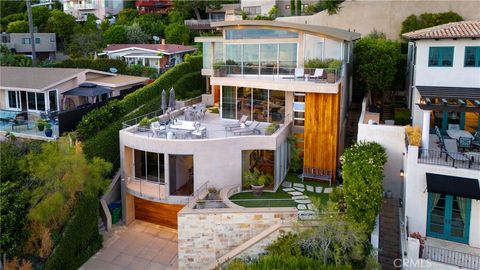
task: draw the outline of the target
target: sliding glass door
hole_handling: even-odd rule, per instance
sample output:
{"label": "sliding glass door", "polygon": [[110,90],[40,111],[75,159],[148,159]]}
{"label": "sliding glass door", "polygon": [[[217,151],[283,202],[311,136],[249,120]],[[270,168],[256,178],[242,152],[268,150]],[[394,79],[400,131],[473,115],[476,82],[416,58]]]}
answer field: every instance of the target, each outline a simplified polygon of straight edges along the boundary
{"label": "sliding glass door", "polygon": [[471,199],[469,199],[453,195],[449,195],[436,193],[429,193],[428,202],[427,225],[427,236],[468,244],[470,220]]}

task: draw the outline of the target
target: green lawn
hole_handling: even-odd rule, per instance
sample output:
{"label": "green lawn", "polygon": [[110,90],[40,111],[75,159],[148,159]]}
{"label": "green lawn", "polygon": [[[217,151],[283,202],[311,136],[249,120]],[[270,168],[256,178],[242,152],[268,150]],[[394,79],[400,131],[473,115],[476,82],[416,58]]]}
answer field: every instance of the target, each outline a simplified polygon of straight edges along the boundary
{"label": "green lawn", "polygon": [[[264,191],[260,197],[255,197],[252,192],[242,192],[234,195],[229,198],[231,200],[235,203],[241,206],[248,207],[296,207],[296,203],[291,199],[291,195],[284,191],[280,186],[276,192],[270,192]],[[305,191],[303,193],[313,200],[320,200],[321,205],[324,205],[328,202],[329,194],[324,193],[318,194],[319,193]],[[288,174],[285,180],[294,183],[301,183],[301,180],[297,176],[292,174]],[[305,181],[304,183],[312,186],[316,186],[329,187],[328,183],[323,182],[309,181]]]}

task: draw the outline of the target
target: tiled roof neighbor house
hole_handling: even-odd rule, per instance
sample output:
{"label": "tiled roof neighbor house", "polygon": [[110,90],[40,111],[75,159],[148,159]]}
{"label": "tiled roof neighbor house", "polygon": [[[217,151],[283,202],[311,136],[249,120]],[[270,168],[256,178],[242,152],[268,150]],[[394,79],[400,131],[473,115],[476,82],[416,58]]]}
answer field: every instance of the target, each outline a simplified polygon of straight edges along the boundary
{"label": "tiled roof neighbor house", "polygon": [[403,37],[414,40],[423,39],[438,39],[461,38],[476,38],[480,37],[480,21],[463,21],[459,22],[455,22],[432,27],[418,30],[402,34]]}

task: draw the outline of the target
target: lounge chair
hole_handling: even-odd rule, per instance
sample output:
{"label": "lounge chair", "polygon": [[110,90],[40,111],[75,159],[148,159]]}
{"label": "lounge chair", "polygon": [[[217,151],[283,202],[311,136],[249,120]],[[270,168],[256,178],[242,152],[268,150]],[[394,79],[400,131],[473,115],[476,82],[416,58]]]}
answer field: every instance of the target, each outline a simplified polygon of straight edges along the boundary
{"label": "lounge chair", "polygon": [[242,124],[246,125],[246,120],[247,122],[248,116],[246,115],[242,115],[241,119],[240,119],[236,122],[238,123],[232,124],[225,126],[225,130],[227,131],[231,131],[232,129],[239,128],[243,125]]}
{"label": "lounge chair", "polygon": [[295,75],[294,79],[296,80],[297,78],[301,78],[303,79],[305,77],[304,70],[303,68],[295,68],[295,72],[294,76]]}
{"label": "lounge chair", "polygon": [[314,74],[311,78],[315,80],[325,79],[324,78],[324,76],[325,74],[323,69],[316,68]]}
{"label": "lounge chair", "polygon": [[233,130],[234,135],[246,135],[261,134],[260,129],[259,131],[258,127],[260,123],[256,121],[253,121],[251,125],[247,127]]}
{"label": "lounge chair", "polygon": [[458,143],[458,147],[467,150],[465,149],[470,149],[472,146],[472,139],[468,137],[459,137]]}
{"label": "lounge chair", "polygon": [[472,141],[472,145],[474,145],[476,147],[480,147],[480,131],[476,131],[474,135],[474,140]]}
{"label": "lounge chair", "polygon": [[448,157],[452,158],[453,162],[453,166],[455,166],[455,161],[460,161],[465,162],[466,160],[469,164],[469,169],[471,165],[471,160],[462,153],[459,152],[457,145],[457,141],[454,139],[445,139],[444,141],[446,153],[446,161],[448,161]]}

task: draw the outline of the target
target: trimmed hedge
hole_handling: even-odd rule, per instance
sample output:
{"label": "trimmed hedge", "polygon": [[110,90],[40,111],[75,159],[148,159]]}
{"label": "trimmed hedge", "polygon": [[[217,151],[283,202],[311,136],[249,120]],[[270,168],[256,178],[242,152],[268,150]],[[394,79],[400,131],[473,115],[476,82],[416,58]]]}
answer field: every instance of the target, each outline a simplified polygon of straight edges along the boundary
{"label": "trimmed hedge", "polygon": [[177,65],[163,74],[156,80],[152,83],[143,87],[128,95],[123,99],[116,102],[110,102],[103,107],[93,110],[83,117],[77,128],[77,134],[82,140],[86,140],[92,137],[98,132],[118,120],[123,116],[149,101],[161,96],[161,92],[163,89],[167,90],[173,86],[183,75],[193,72],[198,71],[202,68],[202,56],[189,57],[189,61]]}
{"label": "trimmed hedge", "polygon": [[45,269],[62,269],[66,270],[71,269],[77,269],[82,265],[94,254],[102,247],[102,237],[99,233],[98,228],[98,219],[99,213],[98,209],[99,201],[95,194],[82,194],[77,203],[73,211],[72,216],[64,231],[60,240],[53,253],[48,259],[45,265]]}
{"label": "trimmed hedge", "polygon": [[205,93],[205,81],[202,75],[201,76],[201,71],[196,71],[187,74],[179,79],[173,86],[175,90],[176,95],[181,99],[187,99],[195,97]]}
{"label": "trimmed hedge", "polygon": [[110,68],[114,67],[119,71],[117,72],[121,74],[125,73],[127,65],[125,61],[116,59],[96,59],[98,60],[82,58],[78,58],[76,59],[70,59],[59,62],[57,62],[47,65],[47,67],[66,68],[78,68],[91,69],[109,72]]}

